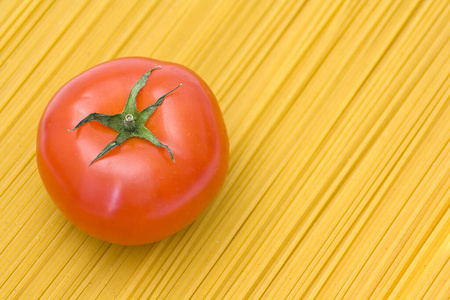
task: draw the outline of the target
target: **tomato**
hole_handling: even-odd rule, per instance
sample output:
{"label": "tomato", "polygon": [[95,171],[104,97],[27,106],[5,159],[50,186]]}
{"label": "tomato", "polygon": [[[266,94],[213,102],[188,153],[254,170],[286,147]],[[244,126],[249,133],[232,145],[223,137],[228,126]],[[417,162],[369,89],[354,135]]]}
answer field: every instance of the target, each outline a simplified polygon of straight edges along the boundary
{"label": "tomato", "polygon": [[[37,162],[40,175],[49,196],[71,223],[88,234],[111,243],[127,245],[145,244],[160,240],[177,232],[197,219],[217,195],[225,180],[229,159],[229,142],[221,110],[214,95],[204,81],[192,71],[181,65],[139,57],[131,57],[113,60],[94,67],[77,76],[62,87],[51,100],[43,113],[37,132]],[[132,126],[127,125],[131,119]]]}

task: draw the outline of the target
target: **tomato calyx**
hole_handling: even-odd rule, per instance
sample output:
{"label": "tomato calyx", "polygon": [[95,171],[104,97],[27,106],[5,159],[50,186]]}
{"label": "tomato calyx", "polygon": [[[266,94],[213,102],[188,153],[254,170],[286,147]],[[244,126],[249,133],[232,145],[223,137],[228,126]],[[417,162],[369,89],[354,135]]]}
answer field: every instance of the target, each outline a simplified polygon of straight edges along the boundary
{"label": "tomato calyx", "polygon": [[182,84],[179,85],[159,98],[155,103],[138,112],[136,104],[136,98],[139,92],[146,84],[151,73],[155,70],[162,68],[158,66],[146,72],[136,83],[131,90],[123,111],[120,113],[112,115],[96,113],[96,112],[90,114],[78,123],[74,128],[68,131],[74,131],[84,124],[93,121],[97,121],[104,125],[113,129],[118,132],[116,139],[108,144],[106,146],[91,162],[89,166],[108,152],[114,148],[121,145],[126,140],[133,137],[143,138],[158,147],[164,147],[168,151],[173,162],[175,162],[172,152],[168,145],[166,145],[159,141],[151,131],[145,127],[145,124],[157,107],[161,105],[166,97],[180,87]]}

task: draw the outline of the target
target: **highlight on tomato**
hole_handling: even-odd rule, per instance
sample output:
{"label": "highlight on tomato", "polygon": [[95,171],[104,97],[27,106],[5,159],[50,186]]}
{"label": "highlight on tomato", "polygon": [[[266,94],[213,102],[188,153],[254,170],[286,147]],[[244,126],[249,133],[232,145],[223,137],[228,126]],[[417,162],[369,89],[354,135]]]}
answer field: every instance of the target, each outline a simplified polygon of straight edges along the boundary
{"label": "highlight on tomato", "polygon": [[54,95],[42,115],[38,129],[36,154],[39,173],[49,196],[71,223],[88,234],[111,243],[126,245],[135,245],[155,242],[173,234],[190,224],[199,217],[217,195],[224,183],[228,168],[229,156],[229,143],[223,116],[215,96],[205,82],[195,73],[182,65],[140,57],[129,57],[110,61],[91,68],[68,82]]}

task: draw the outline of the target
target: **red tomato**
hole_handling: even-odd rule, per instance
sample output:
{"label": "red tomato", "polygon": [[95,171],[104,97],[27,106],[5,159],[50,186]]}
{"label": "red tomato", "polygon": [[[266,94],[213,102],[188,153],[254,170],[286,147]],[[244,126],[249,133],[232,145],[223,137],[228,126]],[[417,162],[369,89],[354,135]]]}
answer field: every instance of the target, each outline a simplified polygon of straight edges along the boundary
{"label": "red tomato", "polygon": [[[37,160],[39,172],[47,192],[56,205],[73,224],[90,235],[112,243],[128,245],[151,243],[169,236],[190,224],[202,213],[216,196],[223,184],[227,173],[229,157],[229,142],[221,111],[214,95],[202,79],[190,70],[180,65],[138,57],[113,60],[99,65],[74,78],[59,90],[45,109],[39,125],[37,137]],[[165,95],[163,101],[142,124],[144,132],[148,129],[161,144],[157,145],[132,133],[128,137],[133,136],[93,161],[105,147],[118,137],[117,128],[113,129],[97,121],[88,122],[69,132],[82,120],[92,113],[123,116],[122,112],[132,89],[144,74],[153,69],[146,84],[138,91],[136,99],[137,112],[141,112]],[[125,130],[125,135],[132,131]]]}

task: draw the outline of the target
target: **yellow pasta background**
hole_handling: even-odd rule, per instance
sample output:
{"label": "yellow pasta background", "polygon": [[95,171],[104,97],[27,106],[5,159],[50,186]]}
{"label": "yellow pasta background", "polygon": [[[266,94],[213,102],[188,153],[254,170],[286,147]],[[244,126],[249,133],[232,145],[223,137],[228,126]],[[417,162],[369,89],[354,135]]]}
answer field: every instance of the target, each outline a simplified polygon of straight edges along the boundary
{"label": "yellow pasta background", "polygon": [[[366,1],[326,0],[264,0],[114,1],[2,0],[0,4],[0,299],[310,299],[450,299],[450,0],[370,0]],[[49,199],[38,174],[35,159],[35,141],[38,121],[51,96],[66,82],[86,69],[104,61],[123,56],[143,56],[182,63],[198,73],[210,86],[218,98],[228,128],[231,156],[229,173],[222,191],[201,218],[177,234],[154,244],[135,247],[112,245],[88,236],[70,224]]]}

